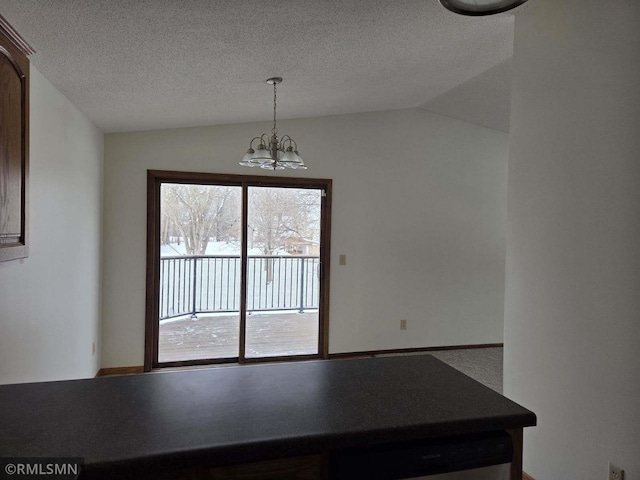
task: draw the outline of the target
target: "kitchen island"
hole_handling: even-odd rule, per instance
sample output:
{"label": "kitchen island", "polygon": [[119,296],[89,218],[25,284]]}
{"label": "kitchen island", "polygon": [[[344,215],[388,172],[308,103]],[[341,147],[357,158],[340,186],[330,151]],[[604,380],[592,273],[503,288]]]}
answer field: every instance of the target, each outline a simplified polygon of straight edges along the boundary
{"label": "kitchen island", "polygon": [[328,478],[333,476],[331,464],[333,456],[355,449],[360,451],[388,446],[479,436],[507,432],[512,440],[511,480],[521,479],[522,428],[535,425],[536,415],[431,356],[421,355],[397,357],[309,361],[305,362],[234,366],[77,380],[0,386],[0,457],[80,457],[84,459],[84,478],[98,479],[117,478],[216,479],[245,478]]}

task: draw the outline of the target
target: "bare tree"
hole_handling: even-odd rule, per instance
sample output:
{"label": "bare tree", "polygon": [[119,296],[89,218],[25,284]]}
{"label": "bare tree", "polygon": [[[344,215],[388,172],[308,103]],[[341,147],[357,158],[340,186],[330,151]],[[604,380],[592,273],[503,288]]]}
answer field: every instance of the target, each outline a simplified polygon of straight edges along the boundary
{"label": "bare tree", "polygon": [[[319,191],[313,190],[286,188],[272,188],[262,187],[250,189],[248,228],[252,244],[260,247],[264,255],[273,255],[280,249],[286,248],[287,240],[293,238],[312,238],[318,231],[318,225],[320,213],[320,204]],[[265,281],[269,284],[273,279],[273,259],[267,259],[263,264],[266,271]]]}
{"label": "bare tree", "polygon": [[[163,184],[161,194],[161,241],[165,244],[171,243],[175,237],[184,240],[187,255],[204,255],[210,240],[231,242],[241,237],[240,200],[240,188],[215,185]],[[320,191],[311,189],[258,187],[250,189],[248,228],[250,245],[259,247],[265,255],[273,255],[279,250],[285,249],[289,239],[295,238],[316,239],[320,214]]]}
{"label": "bare tree", "polygon": [[249,214],[248,225],[253,234],[253,243],[258,245],[265,255],[272,255],[279,249],[285,248],[287,240],[293,237],[312,238],[318,229],[320,206],[319,191],[313,190],[286,188],[262,188],[252,189],[249,198]]}
{"label": "bare tree", "polygon": [[184,239],[187,255],[204,255],[211,237],[230,239],[233,230],[239,222],[239,193],[238,188],[217,185],[163,184],[161,193],[163,233],[167,239],[173,229],[177,230]]}

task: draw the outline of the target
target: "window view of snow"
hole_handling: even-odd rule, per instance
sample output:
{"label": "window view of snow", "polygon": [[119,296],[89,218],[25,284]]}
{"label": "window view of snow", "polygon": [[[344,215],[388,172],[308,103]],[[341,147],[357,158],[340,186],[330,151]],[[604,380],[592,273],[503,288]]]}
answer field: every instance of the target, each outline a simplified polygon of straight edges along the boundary
{"label": "window view of snow", "polygon": [[[242,207],[242,187],[235,186],[177,184],[163,184],[161,190],[159,362],[239,357],[241,289]],[[248,187],[247,251],[248,259],[246,275],[247,286],[246,358],[314,354],[318,352],[318,334],[320,219],[321,191],[316,189]]]}

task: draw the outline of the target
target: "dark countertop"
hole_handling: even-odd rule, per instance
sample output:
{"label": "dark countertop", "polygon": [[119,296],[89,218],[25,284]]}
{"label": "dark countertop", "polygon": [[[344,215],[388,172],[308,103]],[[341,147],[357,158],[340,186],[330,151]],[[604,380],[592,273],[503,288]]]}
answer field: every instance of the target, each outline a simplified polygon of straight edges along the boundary
{"label": "dark countertop", "polygon": [[214,465],[320,452],[328,449],[431,437],[520,428],[537,424],[534,414],[429,355],[250,365],[65,381],[0,386],[0,457],[84,457],[87,471],[107,468],[189,464],[204,460]]}

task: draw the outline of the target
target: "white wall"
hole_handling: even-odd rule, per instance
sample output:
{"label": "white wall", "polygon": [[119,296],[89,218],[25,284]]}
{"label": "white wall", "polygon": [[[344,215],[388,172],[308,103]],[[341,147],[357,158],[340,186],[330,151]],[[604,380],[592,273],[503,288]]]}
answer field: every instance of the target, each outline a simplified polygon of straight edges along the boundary
{"label": "white wall", "polygon": [[[333,179],[331,300],[330,317],[330,352],[501,342],[503,323],[507,134],[416,109],[389,112],[281,121],[280,131],[294,136],[309,167],[306,176]],[[144,338],[146,207],[146,169],[157,169],[246,174],[261,173],[237,165],[251,137],[270,129],[269,123],[259,123],[105,135],[105,203],[104,242],[103,367],[142,365]],[[338,266],[338,254],[347,254],[347,266]],[[408,331],[399,331],[399,319],[408,319]]]}
{"label": "white wall", "polygon": [[94,376],[99,367],[98,353],[92,355],[92,341],[100,341],[100,300],[101,196],[103,134],[36,70],[31,68],[29,213],[30,219],[29,258],[0,263],[0,383],[12,383],[66,379]]}
{"label": "white wall", "polygon": [[626,480],[640,480],[640,61],[640,3],[635,0],[598,1],[594,0],[535,0],[516,17],[509,173],[505,338],[505,394],[537,413],[540,426],[525,430],[524,469],[537,480],[563,480],[606,479],[608,460],[626,469]]}

